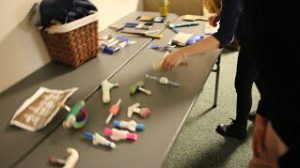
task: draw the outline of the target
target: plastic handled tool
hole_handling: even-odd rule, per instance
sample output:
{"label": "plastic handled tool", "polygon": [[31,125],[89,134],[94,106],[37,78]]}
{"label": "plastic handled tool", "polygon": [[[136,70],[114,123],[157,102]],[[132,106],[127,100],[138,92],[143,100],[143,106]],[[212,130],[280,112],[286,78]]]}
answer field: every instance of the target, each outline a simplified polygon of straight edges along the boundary
{"label": "plastic handled tool", "polygon": [[181,27],[185,27],[196,26],[200,24],[197,22],[182,22],[180,23],[170,24],[172,28],[173,27],[178,27],[176,28]]}
{"label": "plastic handled tool", "polygon": [[92,141],[93,145],[97,145],[100,144],[111,148],[114,149],[116,148],[116,144],[108,140],[102,136],[97,133],[92,134],[92,133],[88,131],[84,131],[83,135],[89,140]]}
{"label": "plastic handled tool", "polygon": [[108,124],[112,118],[112,117],[117,115],[119,113],[120,109],[120,105],[122,100],[120,98],[117,103],[112,105],[110,109],[110,113],[106,120],[106,124]]}
{"label": "plastic handled tool", "polygon": [[141,22],[152,23],[152,24],[155,23],[163,23],[166,18],[167,17],[161,16],[138,16],[136,19]]}
{"label": "plastic handled tool", "polygon": [[147,74],[143,75],[147,78],[155,80],[162,84],[167,85],[179,87],[180,85],[179,83],[172,81],[171,82],[168,78],[164,77],[159,77],[151,76]]}
{"label": "plastic handled tool", "polygon": [[151,112],[150,108],[144,107],[145,108],[140,108],[140,103],[136,103],[128,107],[127,116],[129,118],[131,118],[134,113],[135,113],[139,115],[143,118],[144,118],[148,117],[151,113]]}
{"label": "plastic handled tool", "polygon": [[175,46],[176,45],[168,45],[160,46],[156,44],[153,44],[149,46],[149,48],[154,49],[160,51],[166,52],[167,51],[171,52]]}
{"label": "plastic handled tool", "polygon": [[162,34],[150,34],[158,31],[159,31],[161,30],[149,31],[145,31],[129,30],[123,30],[121,31],[122,33],[131,34],[138,35],[146,37],[148,37],[156,39],[160,39],[162,38]]}
{"label": "plastic handled tool", "polygon": [[110,90],[115,87],[117,87],[120,85],[117,83],[111,83],[107,81],[109,80],[104,80],[104,82],[103,80],[101,84],[102,86],[102,99],[103,103],[109,103],[110,101]]}
{"label": "plastic handled tool", "polygon": [[105,135],[110,136],[111,139],[115,141],[124,140],[129,140],[136,141],[138,137],[137,134],[128,132],[129,131],[114,129],[116,128],[104,128],[103,132],[104,132]]}
{"label": "plastic handled tool", "polygon": [[153,23],[151,22],[139,23],[133,22],[129,22],[125,24],[125,27],[135,28],[137,29],[150,30],[153,25]]}
{"label": "plastic handled tool", "polygon": [[101,47],[102,51],[105,53],[109,54],[113,54],[115,53],[126,46],[130,43],[130,39],[126,37],[120,36],[116,36],[118,37],[115,37],[111,39],[104,42],[102,42]]}
{"label": "plastic handled tool", "polygon": [[49,157],[49,160],[50,164],[56,165],[60,165],[64,167],[62,168],[74,168],[79,158],[79,155],[76,149],[72,148],[68,147],[70,148],[67,148],[67,153],[69,154],[67,158],[68,159],[64,159],[58,158],[54,156]]}
{"label": "plastic handled tool", "polygon": [[137,91],[140,91],[148,95],[151,95],[151,90],[145,89],[144,86],[144,82],[142,81],[138,81],[130,87],[129,91],[130,95],[134,95],[135,94],[139,92]]}
{"label": "plastic handled tool", "polygon": [[176,23],[171,23],[167,25],[167,27],[176,33],[178,33],[179,32],[177,28],[182,27],[196,26],[200,24],[196,22],[181,22],[183,23],[178,23],[174,24]]}
{"label": "plastic handled tool", "polygon": [[112,125],[113,123],[113,126],[117,128],[121,128],[128,129],[130,131],[134,132],[139,131],[143,131],[145,127],[144,124],[139,124],[134,121],[135,120],[127,121],[123,121],[113,120]]}
{"label": "plastic handled tool", "polygon": [[179,32],[175,26],[174,24],[169,24],[166,26],[174,32],[174,33],[178,33]]}
{"label": "plastic handled tool", "polygon": [[88,118],[88,113],[85,109],[81,108],[85,105],[85,101],[81,101],[77,103],[71,108],[65,105],[63,107],[69,112],[66,118],[63,123],[63,126],[66,128],[74,128],[79,129],[83,127],[87,124]]}

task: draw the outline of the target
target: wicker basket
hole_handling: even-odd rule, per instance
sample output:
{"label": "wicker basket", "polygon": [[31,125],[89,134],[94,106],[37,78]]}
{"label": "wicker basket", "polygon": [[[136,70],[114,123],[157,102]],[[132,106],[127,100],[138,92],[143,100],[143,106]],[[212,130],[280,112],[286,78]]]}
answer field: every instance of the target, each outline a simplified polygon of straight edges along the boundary
{"label": "wicker basket", "polygon": [[75,68],[81,65],[87,61],[97,56],[98,48],[98,27],[97,14],[94,14],[83,18],[69,23],[57,26],[53,26],[41,32],[43,38],[46,46],[50,55],[53,59],[66,64],[70,65]]}

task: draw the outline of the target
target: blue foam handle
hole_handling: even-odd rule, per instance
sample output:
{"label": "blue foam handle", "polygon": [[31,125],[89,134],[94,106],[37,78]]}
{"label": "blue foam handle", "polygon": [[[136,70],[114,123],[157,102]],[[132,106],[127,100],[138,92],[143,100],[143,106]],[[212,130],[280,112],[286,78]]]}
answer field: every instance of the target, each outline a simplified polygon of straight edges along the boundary
{"label": "blue foam handle", "polygon": [[120,122],[117,120],[113,120],[112,125],[115,127],[120,128]]}
{"label": "blue foam handle", "polygon": [[84,134],[84,138],[85,136],[88,140],[93,141],[93,134],[92,133],[88,131],[84,131],[83,136]]}
{"label": "blue foam handle", "polygon": [[136,129],[138,131],[143,131],[145,127],[144,124],[137,124]]}

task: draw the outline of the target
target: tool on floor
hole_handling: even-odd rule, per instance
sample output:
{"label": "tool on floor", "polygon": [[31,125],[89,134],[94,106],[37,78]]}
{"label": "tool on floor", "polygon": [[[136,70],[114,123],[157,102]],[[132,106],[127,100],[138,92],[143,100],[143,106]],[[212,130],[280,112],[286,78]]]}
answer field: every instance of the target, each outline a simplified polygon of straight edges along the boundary
{"label": "tool on floor", "polygon": [[167,85],[179,87],[180,85],[179,83],[172,81],[171,82],[168,78],[164,77],[159,77],[151,76],[147,74],[143,75],[147,78],[155,80],[162,84]]}
{"label": "tool on floor", "polygon": [[144,124],[139,124],[134,121],[135,120],[127,121],[123,121],[113,120],[112,125],[113,123],[113,126],[117,128],[121,128],[128,129],[130,131],[134,132],[139,131],[143,131],[145,127]]}
{"label": "tool on floor", "polygon": [[120,31],[123,33],[130,34],[138,35],[142,36],[156,39],[160,39],[162,38],[162,34],[151,34],[153,33],[161,31],[161,30],[148,31],[144,31],[130,30],[124,30]]}
{"label": "tool on floor", "polygon": [[128,107],[127,116],[129,118],[131,118],[134,112],[135,113],[139,115],[143,118],[144,118],[148,117],[151,113],[151,112],[150,108],[144,107],[145,108],[140,108],[140,103],[136,103]]}
{"label": "tool on floor", "polygon": [[115,141],[124,140],[129,140],[136,141],[138,137],[137,134],[128,132],[129,131],[114,129],[116,128],[104,128],[103,132],[104,132],[105,135],[110,136],[111,139]]}
{"label": "tool on floor", "polygon": [[115,87],[117,87],[120,85],[117,83],[111,83],[107,81],[109,80],[103,80],[101,86],[102,84],[102,99],[103,103],[109,103],[110,101],[110,90]]}
{"label": "tool on floor", "polygon": [[84,131],[83,135],[89,140],[92,141],[93,145],[96,145],[94,146],[101,144],[99,145],[103,145],[111,148],[114,149],[116,148],[116,144],[108,140],[102,136],[95,132],[93,135],[92,133],[88,131]]}
{"label": "tool on floor", "polygon": [[49,157],[49,160],[50,164],[63,166],[63,168],[74,168],[79,158],[79,155],[76,149],[72,148],[68,147],[70,148],[67,148],[67,151],[68,155],[67,159],[64,159],[58,158],[54,156]]}
{"label": "tool on floor", "polygon": [[138,81],[130,87],[129,92],[132,96],[133,95],[137,93],[139,92],[137,91],[140,91],[148,95],[151,95],[151,90],[148,90],[144,88],[144,83],[141,79],[140,81]]}
{"label": "tool on floor", "polygon": [[106,120],[106,124],[110,124],[109,123],[112,117],[117,115],[119,113],[120,109],[120,105],[122,100],[120,98],[117,103],[112,105],[110,109],[110,113]]}

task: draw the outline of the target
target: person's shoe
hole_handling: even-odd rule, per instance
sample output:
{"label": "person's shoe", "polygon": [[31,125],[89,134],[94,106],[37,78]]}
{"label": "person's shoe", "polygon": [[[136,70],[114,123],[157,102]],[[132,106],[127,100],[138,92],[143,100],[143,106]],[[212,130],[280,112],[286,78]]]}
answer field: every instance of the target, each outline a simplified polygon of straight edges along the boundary
{"label": "person's shoe", "polygon": [[227,125],[221,124],[218,125],[216,129],[216,132],[223,136],[229,137],[233,137],[238,139],[242,139],[246,138],[247,134],[247,129],[246,131],[247,123],[243,123],[237,122],[238,121],[232,119],[232,120],[231,124]]}
{"label": "person's shoe", "polygon": [[250,112],[248,118],[248,120],[252,121],[250,122],[255,122],[255,118],[256,114],[255,112]]}

